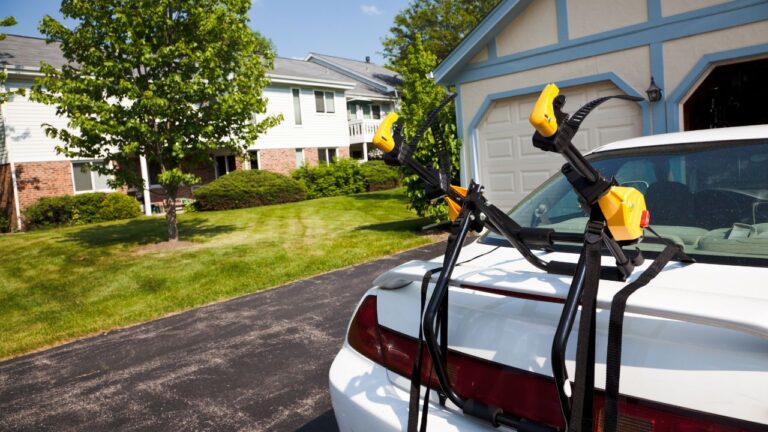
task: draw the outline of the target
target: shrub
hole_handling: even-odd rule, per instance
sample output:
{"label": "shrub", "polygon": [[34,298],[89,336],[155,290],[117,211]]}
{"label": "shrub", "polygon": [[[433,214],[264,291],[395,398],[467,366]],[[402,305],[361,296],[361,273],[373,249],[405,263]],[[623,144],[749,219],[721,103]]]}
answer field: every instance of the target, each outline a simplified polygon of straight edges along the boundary
{"label": "shrub", "polygon": [[201,187],[194,191],[194,196],[197,201],[197,207],[201,210],[225,210],[299,201],[306,198],[306,189],[298,182],[286,176],[266,171],[256,170],[246,170],[242,171],[236,171],[221,177],[210,183]]}
{"label": "shrub", "polygon": [[111,194],[108,194],[102,203],[97,215],[97,219],[100,221],[105,221],[134,218],[137,217],[141,214],[140,206],[137,200],[127,195],[119,193],[115,193]]}
{"label": "shrub", "polygon": [[27,228],[35,228],[55,226],[76,225],[137,217],[140,213],[139,204],[135,199],[121,193],[106,193],[97,192],[91,193],[42,198],[26,209],[25,214]]}
{"label": "shrub", "polygon": [[350,159],[341,159],[332,164],[313,167],[304,166],[292,172],[292,177],[302,183],[307,188],[307,197],[311,199],[323,197],[327,197],[352,194],[357,193],[364,192],[366,188],[359,163]]}
{"label": "shrub", "polygon": [[0,215],[0,233],[7,233],[11,231],[10,222],[10,220],[4,215]]}
{"label": "shrub", "polygon": [[366,191],[374,191],[394,188],[398,186],[401,178],[400,177],[399,168],[386,165],[383,160],[374,160],[360,164],[361,171],[366,187]]}

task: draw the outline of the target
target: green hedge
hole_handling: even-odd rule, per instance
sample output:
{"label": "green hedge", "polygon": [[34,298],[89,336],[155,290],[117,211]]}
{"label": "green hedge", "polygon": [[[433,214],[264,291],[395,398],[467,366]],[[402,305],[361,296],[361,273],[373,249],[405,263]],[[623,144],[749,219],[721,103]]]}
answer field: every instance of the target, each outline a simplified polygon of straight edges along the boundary
{"label": "green hedge", "polygon": [[399,186],[401,178],[399,168],[386,165],[384,161],[380,160],[366,161],[360,165],[361,171],[366,187],[366,191],[374,191],[394,188]]}
{"label": "green hedge", "polygon": [[366,189],[359,162],[349,159],[341,159],[332,164],[310,167],[306,165],[292,172],[292,177],[302,183],[307,188],[307,197],[311,199],[325,197],[345,195],[364,192]]}
{"label": "green hedge", "polygon": [[397,168],[388,166],[382,161],[370,161],[363,163],[349,159],[340,159],[331,164],[312,167],[305,166],[292,172],[292,177],[306,186],[309,199],[352,194],[368,191],[373,191],[393,188],[399,186],[400,176]]}
{"label": "green hedge", "polygon": [[243,171],[235,171],[219,178],[212,182],[194,191],[194,197],[197,201],[196,205],[199,210],[221,210],[251,207],[305,200],[306,196],[306,189],[297,181],[285,176],[267,171],[255,170],[245,170]]}
{"label": "green hedge", "polygon": [[140,205],[134,198],[121,193],[106,193],[97,192],[75,195],[70,195],[42,198],[25,210],[26,227],[33,228],[56,226],[77,225],[123,219],[133,218],[140,215]]}

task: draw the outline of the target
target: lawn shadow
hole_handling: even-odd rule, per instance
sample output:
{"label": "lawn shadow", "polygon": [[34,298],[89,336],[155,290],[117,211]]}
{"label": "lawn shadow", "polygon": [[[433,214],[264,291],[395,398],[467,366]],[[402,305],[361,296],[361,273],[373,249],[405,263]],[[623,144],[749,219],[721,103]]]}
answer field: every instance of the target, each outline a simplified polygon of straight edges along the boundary
{"label": "lawn shadow", "polygon": [[373,201],[396,200],[404,200],[405,196],[401,191],[400,193],[392,192],[375,192],[363,193],[352,195],[350,197],[357,200],[366,201]]}
{"label": "lawn shadow", "polygon": [[365,225],[355,228],[356,231],[361,230],[371,231],[402,232],[416,232],[420,233],[423,232],[428,233],[432,231],[423,231],[422,228],[432,223],[431,220],[427,218],[420,218],[418,219],[409,219],[398,221]]}
{"label": "lawn shadow", "polygon": [[[85,246],[108,246],[118,244],[137,244],[142,245],[167,241],[168,237],[165,220],[157,218],[141,218],[132,220],[124,224],[106,225],[96,225],[77,230],[65,235],[65,241],[79,243]],[[234,231],[236,227],[232,225],[209,224],[207,219],[201,218],[186,220],[178,223],[179,236],[182,240],[202,237],[206,238]]]}

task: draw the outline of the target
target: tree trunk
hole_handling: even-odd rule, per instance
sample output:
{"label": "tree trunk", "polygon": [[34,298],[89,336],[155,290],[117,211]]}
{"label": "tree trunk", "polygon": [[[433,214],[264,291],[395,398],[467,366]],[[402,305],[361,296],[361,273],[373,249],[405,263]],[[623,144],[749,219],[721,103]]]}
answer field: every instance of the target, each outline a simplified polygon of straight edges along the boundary
{"label": "tree trunk", "polygon": [[173,191],[174,192],[167,192],[166,195],[165,208],[166,206],[166,219],[168,235],[168,241],[173,242],[178,241],[178,235],[177,218],[175,202],[176,202],[177,192]]}

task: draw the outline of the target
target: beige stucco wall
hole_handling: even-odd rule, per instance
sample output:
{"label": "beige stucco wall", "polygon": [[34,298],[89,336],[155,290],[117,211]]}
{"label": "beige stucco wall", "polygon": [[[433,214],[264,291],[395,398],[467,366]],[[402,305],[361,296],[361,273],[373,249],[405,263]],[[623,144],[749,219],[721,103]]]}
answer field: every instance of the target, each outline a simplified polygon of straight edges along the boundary
{"label": "beige stucco wall", "polygon": [[663,48],[665,71],[665,86],[668,94],[676,89],[698,61],[707,54],[721,52],[755,45],[768,43],[768,20],[738,27],[707,33],[670,41],[664,43]]}
{"label": "beige stucco wall", "polygon": [[554,44],[558,42],[557,19],[555,0],[539,0],[533,2],[516,18],[497,35],[496,39],[497,55],[502,56]]}
{"label": "beige stucco wall", "polygon": [[507,75],[490,79],[461,84],[461,94],[463,129],[467,140],[469,124],[479,109],[487,95],[532,86],[542,86],[547,83],[610,72],[615,73],[641,94],[648,86],[650,74],[650,56],[649,47],[645,46],[627,50],[573,61]]}
{"label": "beige stucco wall", "polygon": [[662,16],[669,16],[691,11],[702,8],[712,6],[719,4],[726,3],[731,0],[661,0],[661,8]]}
{"label": "beige stucco wall", "polygon": [[588,1],[578,0],[567,0],[569,31],[569,37],[573,39],[620,28],[648,21],[648,13],[647,0],[592,0]]}
{"label": "beige stucco wall", "polygon": [[488,60],[489,56],[488,47],[484,48],[469,62],[470,64],[477,63]]}

